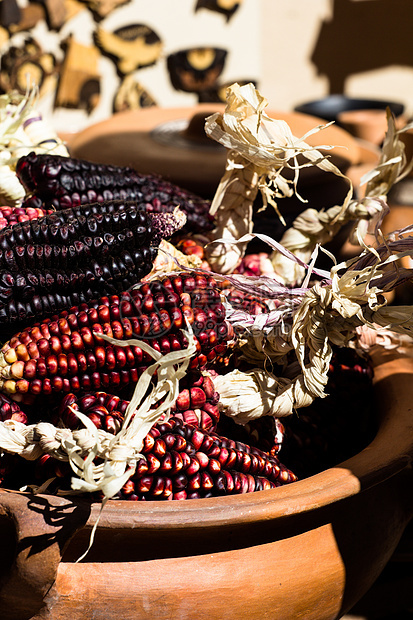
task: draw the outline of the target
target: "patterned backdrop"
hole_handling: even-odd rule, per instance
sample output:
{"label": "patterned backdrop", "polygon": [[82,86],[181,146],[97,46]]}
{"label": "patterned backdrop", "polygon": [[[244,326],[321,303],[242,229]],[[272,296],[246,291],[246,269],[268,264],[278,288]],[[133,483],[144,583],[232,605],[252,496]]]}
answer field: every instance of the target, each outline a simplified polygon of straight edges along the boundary
{"label": "patterned backdrop", "polygon": [[259,85],[259,0],[104,0],[0,0],[0,88],[2,93],[15,88],[24,93],[29,82],[39,85],[41,98],[38,107],[53,123],[56,129],[64,132],[77,131],[118,111],[156,105],[164,107],[192,106],[197,102],[225,101],[225,86],[229,83],[251,81]]}

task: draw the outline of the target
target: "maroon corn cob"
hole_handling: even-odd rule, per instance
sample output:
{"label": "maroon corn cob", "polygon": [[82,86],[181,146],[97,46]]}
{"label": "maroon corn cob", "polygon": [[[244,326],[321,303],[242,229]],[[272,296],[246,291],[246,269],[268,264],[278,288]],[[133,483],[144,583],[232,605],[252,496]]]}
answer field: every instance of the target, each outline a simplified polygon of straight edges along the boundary
{"label": "maroon corn cob", "polygon": [[221,436],[213,432],[202,431],[197,427],[172,417],[168,422],[160,423],[154,426],[146,437],[142,452],[145,458],[137,464],[136,471],[122,489],[120,496],[126,499],[141,500],[174,499],[189,499],[251,492],[272,488],[296,481],[296,476],[275,457],[269,456],[257,449]]}
{"label": "maroon corn cob", "polygon": [[27,423],[27,416],[25,412],[20,408],[19,404],[15,402],[8,397],[4,394],[0,394],[0,423],[10,419],[25,424]]}
{"label": "maroon corn cob", "polygon": [[7,226],[13,225],[25,221],[38,218],[46,215],[46,210],[40,208],[4,206],[0,206],[0,229],[4,228]]}
{"label": "maroon corn cob", "polygon": [[256,295],[252,295],[239,290],[236,290],[232,287],[225,290],[225,296],[232,308],[242,310],[251,314],[255,315],[269,312],[269,307],[264,297],[260,298]]}
{"label": "maroon corn cob", "polygon": [[[139,500],[188,499],[250,492],[272,488],[295,481],[297,477],[274,457],[240,442],[222,437],[213,432],[203,430],[173,415],[168,421],[155,424],[145,438],[142,450],[143,458],[139,460],[134,473],[119,493],[120,499]],[[90,393],[78,398],[73,394],[68,394],[62,401],[55,424],[60,419],[64,426],[75,429],[81,426],[76,416],[68,407],[79,410],[90,418],[97,427],[116,434],[119,430],[128,402],[111,395],[99,393]],[[43,480],[53,475],[64,476],[64,467],[61,462],[46,457],[41,465],[48,468],[43,472]]]}
{"label": "maroon corn cob", "polygon": [[[181,390],[171,411],[171,415],[204,430],[215,430],[219,416],[218,402],[219,394],[215,391],[212,381],[208,376],[197,371],[190,371],[179,384],[185,386]],[[108,432],[117,433],[123,421],[129,401],[112,394],[101,391],[97,391],[78,396],[72,393],[65,396],[61,402],[56,413],[53,418],[55,424],[61,420],[66,427],[73,429],[78,427],[79,421],[69,408],[69,404],[92,419],[96,426]]]}
{"label": "maroon corn cob", "polygon": [[60,210],[88,203],[117,199],[126,200],[135,200],[154,212],[173,211],[176,206],[180,207],[187,217],[186,229],[195,232],[210,231],[213,227],[213,219],[209,213],[210,206],[209,202],[157,176],[140,174],[131,168],[97,164],[83,160],[49,154],[37,154],[33,152],[19,159],[16,166],[16,174],[29,195],[22,205]]}
{"label": "maroon corn cob", "polygon": [[171,411],[172,417],[177,417],[186,422],[207,431],[215,431],[220,415],[218,405],[219,399],[219,395],[215,390],[213,382],[206,372],[193,371],[188,373],[180,382],[180,392]]}
{"label": "maroon corn cob", "polygon": [[[0,450],[0,487],[14,488],[18,489],[25,484],[24,478],[17,474],[22,467],[21,458],[16,455]],[[0,422],[4,422],[8,420],[12,420],[26,425],[28,420],[26,413],[20,408],[19,404],[9,398],[4,394],[0,394]]]}
{"label": "maroon corn cob", "polygon": [[61,313],[51,319],[47,319],[13,336],[3,347],[0,354],[0,391],[10,394],[14,400],[30,400],[38,394],[112,388],[134,384],[144,369],[154,361],[138,347],[133,346],[123,347],[110,345],[96,334],[103,333],[118,339],[140,338],[162,353],[185,349],[187,344],[183,330],[185,326],[185,317],[191,325],[196,339],[197,352],[191,362],[191,368],[204,368],[226,349],[228,340],[232,337],[232,331],[225,319],[225,312],[215,280],[211,277],[196,273],[179,275],[143,284],[139,288],[83,305]]}

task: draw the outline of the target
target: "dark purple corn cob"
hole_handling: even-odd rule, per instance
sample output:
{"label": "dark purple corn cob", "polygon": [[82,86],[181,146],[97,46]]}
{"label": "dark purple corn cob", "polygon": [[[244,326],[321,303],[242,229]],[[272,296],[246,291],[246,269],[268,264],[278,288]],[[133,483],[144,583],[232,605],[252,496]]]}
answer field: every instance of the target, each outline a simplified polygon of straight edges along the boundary
{"label": "dark purple corn cob", "polygon": [[133,203],[112,202],[101,205],[107,212],[99,213],[94,205],[51,214],[41,218],[16,224],[0,231],[0,324],[39,320],[74,305],[96,299],[103,295],[115,294],[129,288],[150,272],[162,235],[170,234],[180,225],[172,214],[148,214],[144,208]]}
{"label": "dark purple corn cob", "polygon": [[37,154],[33,152],[20,158],[16,167],[16,174],[29,195],[24,201],[23,206],[60,210],[84,204],[109,200],[134,200],[154,212],[172,212],[178,205],[187,216],[186,231],[201,232],[212,230],[214,223],[209,213],[210,203],[191,193],[155,175],[143,175],[128,167],[121,167],[94,163],[82,160],[50,154]]}
{"label": "dark purple corn cob", "polygon": [[111,345],[96,334],[102,333],[118,339],[138,338],[146,341],[155,349],[164,354],[187,348],[187,342],[183,330],[186,326],[185,316],[191,325],[196,339],[197,351],[190,363],[192,369],[205,367],[225,351],[228,342],[232,337],[232,331],[225,319],[225,309],[221,303],[219,291],[214,278],[201,274],[181,274],[176,276],[148,282],[136,289],[62,312],[51,319],[46,319],[14,335],[3,347],[0,353],[0,390],[16,400],[32,400],[36,395],[86,390],[115,388],[135,384],[143,370],[154,361],[137,346],[120,347]]}

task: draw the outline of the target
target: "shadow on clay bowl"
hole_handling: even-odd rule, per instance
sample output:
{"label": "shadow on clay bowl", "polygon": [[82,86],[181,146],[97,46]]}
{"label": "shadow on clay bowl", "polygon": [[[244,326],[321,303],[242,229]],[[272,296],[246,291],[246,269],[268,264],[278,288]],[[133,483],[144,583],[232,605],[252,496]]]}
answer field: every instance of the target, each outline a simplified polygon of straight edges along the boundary
{"label": "shadow on clay bowl", "polygon": [[0,520],[3,550],[0,559],[0,615],[3,620],[25,620],[31,618],[70,620],[93,618],[97,620],[175,619],[250,620],[277,619],[330,620],[339,618],[359,600],[376,579],[391,556],[413,514],[411,458],[413,454],[412,411],[413,359],[379,351],[373,354],[379,431],[370,445],[348,461],[311,477],[277,489],[236,496],[171,502],[141,502],[109,501],[103,510],[92,549],[81,563],[75,561],[86,549],[101,506],[82,500],[0,491]]}
{"label": "shadow on clay bowl", "polygon": [[405,108],[403,103],[385,100],[360,98],[354,98],[339,94],[333,94],[321,99],[303,103],[295,106],[294,110],[299,113],[317,116],[328,121],[334,121],[340,124],[338,116],[344,112],[360,110],[385,110],[388,106],[396,118],[402,115]]}

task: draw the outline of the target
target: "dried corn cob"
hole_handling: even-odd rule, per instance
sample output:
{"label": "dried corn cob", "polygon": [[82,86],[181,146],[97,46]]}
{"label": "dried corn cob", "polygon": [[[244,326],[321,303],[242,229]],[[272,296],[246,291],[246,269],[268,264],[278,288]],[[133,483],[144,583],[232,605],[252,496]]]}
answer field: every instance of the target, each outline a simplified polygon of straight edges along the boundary
{"label": "dried corn cob", "polygon": [[[297,480],[296,476],[276,458],[249,446],[201,429],[176,417],[171,417],[168,422],[162,422],[155,424],[145,438],[142,450],[143,458],[138,461],[135,471],[117,496],[122,499],[137,500],[176,500],[244,493],[273,488]],[[78,424],[74,413],[68,409],[69,404],[74,410],[81,410],[99,427],[115,431],[121,421],[109,414],[105,404],[123,409],[124,404],[119,405],[118,399],[109,395],[101,397],[89,394],[77,399],[73,393],[65,396],[60,409],[63,423],[76,428]],[[40,483],[53,476],[66,477],[66,485],[70,480],[69,471],[64,463],[49,457],[38,463],[37,474]]]}
{"label": "dried corn cob", "polygon": [[85,216],[80,208],[76,216],[71,212],[52,213],[39,219],[19,223],[0,231],[0,266],[7,267],[13,262],[9,255],[11,251],[20,269],[51,267],[45,262],[50,254],[53,258],[48,260],[54,265],[66,267],[75,261],[88,262],[91,256],[102,258],[109,255],[115,255],[123,248],[145,247],[151,245],[154,235],[152,219],[143,208],[133,204],[121,204],[121,209],[108,213],[92,213]]}
{"label": "dried corn cob", "polygon": [[19,404],[15,402],[9,398],[4,394],[0,394],[0,421],[3,422],[10,419],[26,424],[27,422],[27,416],[25,412],[20,408]]}
{"label": "dried corn cob", "polygon": [[[21,461],[16,455],[7,453],[0,450],[0,487],[19,489],[22,485],[23,487],[25,474],[21,476],[21,469],[26,469],[25,465]],[[20,408],[19,404],[9,398],[4,394],[0,394],[0,423],[10,419],[25,425],[28,421],[26,413]]]}
{"label": "dried corn cob", "polygon": [[202,373],[198,371],[193,371],[186,374],[180,383],[180,392],[171,411],[171,416],[179,418],[187,423],[197,426],[202,429],[208,431],[215,431],[219,418],[219,410],[218,405],[219,399],[219,395],[215,390],[213,382],[206,372]]}
{"label": "dried corn cob", "polygon": [[131,287],[151,271],[159,243],[163,235],[170,235],[182,225],[181,214],[147,214],[144,208],[133,203],[109,202],[104,205],[105,212],[99,213],[96,204],[51,214],[35,220],[22,222],[0,230],[0,323],[15,323],[19,321],[38,320],[72,306],[98,298],[102,295],[114,294]]}
{"label": "dried corn cob", "polygon": [[157,424],[147,435],[142,452],[145,458],[137,464],[136,471],[120,492],[120,497],[135,500],[189,499],[252,492],[272,488],[296,481],[296,476],[275,458],[245,444],[228,439],[211,432],[202,431],[194,426],[172,417],[168,422]]}
{"label": "dried corn cob", "polygon": [[197,196],[155,175],[143,175],[128,167],[120,167],[93,163],[68,157],[61,157],[50,154],[38,155],[31,153],[19,159],[16,166],[16,173],[28,195],[22,205],[61,210],[82,204],[116,199],[137,201],[153,212],[172,212],[178,205],[187,217],[187,229],[194,232],[212,231],[213,219],[209,213],[210,203]]}
{"label": "dried corn cob", "polygon": [[[77,396],[72,393],[66,394],[52,415],[52,422],[56,425],[62,425],[73,430],[81,427],[78,417],[74,414],[73,410],[80,411],[92,420],[98,429],[102,429],[110,433],[116,434],[121,427],[129,401],[111,393],[96,391]],[[171,410],[171,416],[179,419],[205,430],[212,430],[216,425],[219,414],[217,404],[219,397],[209,377],[197,371],[192,371],[185,376],[184,384],[192,387],[186,387],[181,390],[176,401],[176,405]]]}
{"label": "dried corn cob", "polygon": [[183,331],[186,319],[191,325],[196,338],[197,354],[191,361],[191,368],[203,368],[226,350],[232,331],[225,319],[225,309],[221,303],[219,291],[214,278],[201,274],[183,274],[146,283],[135,289],[62,312],[52,319],[47,319],[13,336],[3,347],[0,354],[0,391],[10,394],[14,400],[31,400],[38,394],[112,388],[133,384],[152,360],[137,346],[122,347],[110,344],[97,334],[105,334],[116,339],[128,339],[137,337],[149,342],[152,347],[164,354],[186,348],[187,344]]}
{"label": "dried corn cob", "polygon": [[25,221],[42,217],[42,216],[46,215],[46,210],[38,208],[32,208],[30,207],[26,208],[13,206],[0,206],[0,229],[12,225]]}

